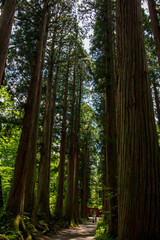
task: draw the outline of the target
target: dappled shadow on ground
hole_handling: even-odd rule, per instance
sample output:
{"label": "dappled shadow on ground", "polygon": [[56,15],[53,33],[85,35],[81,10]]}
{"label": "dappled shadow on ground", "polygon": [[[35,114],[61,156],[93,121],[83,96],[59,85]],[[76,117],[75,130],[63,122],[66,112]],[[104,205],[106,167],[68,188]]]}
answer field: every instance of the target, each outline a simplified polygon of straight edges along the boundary
{"label": "dappled shadow on ground", "polygon": [[89,219],[89,221],[83,224],[81,224],[77,227],[73,228],[71,227],[67,229],[65,229],[61,231],[57,232],[57,234],[56,234],[51,237],[45,236],[42,238],[41,239],[47,240],[55,240],[53,239],[60,240],[91,240],[95,239],[94,237],[96,229],[96,223],[92,223],[92,219]]}

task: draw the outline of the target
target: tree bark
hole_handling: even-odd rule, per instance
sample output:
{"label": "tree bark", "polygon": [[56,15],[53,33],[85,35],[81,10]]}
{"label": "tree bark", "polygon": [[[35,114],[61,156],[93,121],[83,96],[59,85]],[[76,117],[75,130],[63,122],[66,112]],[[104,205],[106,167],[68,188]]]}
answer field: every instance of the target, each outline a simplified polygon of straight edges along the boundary
{"label": "tree bark", "polygon": [[59,169],[58,186],[57,195],[56,206],[55,215],[60,219],[64,218],[63,217],[63,200],[64,182],[64,178],[65,160],[65,152],[66,134],[66,125],[67,111],[67,107],[68,89],[68,81],[70,64],[70,60],[69,58],[67,66],[67,70],[65,82],[64,102],[63,105],[63,112],[62,129],[61,137],[60,152],[60,158]]}
{"label": "tree bark", "polygon": [[76,66],[74,65],[73,81],[72,92],[71,110],[70,126],[69,141],[69,146],[68,163],[67,180],[67,185],[66,202],[66,208],[65,217],[68,221],[72,221],[71,220],[73,216],[72,205],[73,207],[73,188],[74,170],[74,130],[73,132],[74,124],[74,114],[75,96],[75,82],[76,78],[75,76]]}
{"label": "tree bark", "polygon": [[[25,196],[25,203],[24,208],[25,212],[29,213],[32,218],[34,219],[35,209],[35,194],[36,174],[36,166],[37,146],[38,136],[39,126],[39,122],[40,104],[41,100],[42,84],[42,79],[44,63],[45,55],[45,48],[48,35],[48,29],[47,27],[43,46],[43,50],[41,66],[41,71],[39,84],[38,89],[36,102],[35,109],[36,109],[34,115],[33,126],[34,130],[32,134],[31,145],[32,146],[29,158],[26,181]],[[49,22],[47,19],[47,23]]]}
{"label": "tree bark", "polygon": [[80,76],[80,80],[79,95],[78,105],[77,112],[77,118],[76,135],[75,148],[74,165],[75,166],[74,171],[74,179],[73,196],[73,216],[75,223],[77,223],[78,225],[79,219],[79,188],[78,184],[79,180],[79,164],[80,146],[80,120],[81,104],[81,100],[82,82],[82,76]]}
{"label": "tree bark", "polygon": [[87,153],[88,155],[87,142],[84,146],[83,155],[83,165],[82,170],[83,168],[82,179],[82,191],[81,206],[81,217],[85,219],[87,219]]}
{"label": "tree bark", "polygon": [[12,25],[14,17],[15,10],[16,8],[17,0],[5,0],[4,7],[3,6],[2,14],[0,18],[0,86],[1,86],[4,73],[5,66],[6,62],[6,60],[8,49],[9,41],[11,33]]}
{"label": "tree bark", "polygon": [[160,180],[159,166],[160,160],[158,142],[154,117],[152,99],[151,94],[150,83],[147,72],[142,23],[141,8],[141,0],[136,0],[132,1],[118,0],[117,3],[117,45],[119,70],[120,108],[120,123],[119,166],[118,187],[119,191],[118,232],[118,240],[138,240],[142,239],[149,240],[153,239],[158,240],[160,235],[160,217],[158,213],[160,210],[160,188],[159,184]]}
{"label": "tree bark", "polygon": [[23,214],[24,208],[25,189],[26,181],[26,176],[28,165],[31,149],[31,141],[33,130],[34,132],[33,126],[35,109],[37,97],[40,78],[40,73],[44,40],[47,21],[47,10],[48,6],[47,1],[44,1],[44,9],[43,14],[41,20],[41,24],[39,34],[39,38],[37,41],[36,51],[35,55],[33,68],[31,77],[31,81],[28,93],[27,105],[26,106],[22,132],[16,159],[13,179],[6,208],[7,211],[12,212],[15,216]]}
{"label": "tree bark", "polygon": [[155,6],[155,0],[148,0],[149,11],[150,13],[151,23],[152,29],[154,36],[156,48],[159,64],[160,67],[160,25],[157,13]]}
{"label": "tree bark", "polygon": [[118,232],[118,223],[117,204],[118,206],[117,199],[117,150],[116,127],[116,109],[115,100],[116,88],[114,70],[114,52],[113,45],[114,41],[113,34],[113,29],[112,2],[111,0],[107,0],[104,5],[105,17],[104,22],[105,20],[105,52],[106,70],[106,74],[105,103],[106,125],[106,185],[107,201],[106,205],[107,209],[105,210],[109,211],[107,218],[109,226],[109,231],[112,236],[117,236]]}
{"label": "tree bark", "polygon": [[53,70],[53,66],[54,48],[55,34],[53,34],[49,62],[48,69],[47,88],[46,95],[45,110],[43,122],[42,142],[41,146],[40,157],[40,163],[39,167],[38,184],[37,203],[36,208],[39,213],[43,214],[47,219],[50,215],[49,202],[49,190],[50,180],[49,182],[50,176],[50,148],[51,128],[51,120],[52,102],[51,104],[52,96],[52,90]]}

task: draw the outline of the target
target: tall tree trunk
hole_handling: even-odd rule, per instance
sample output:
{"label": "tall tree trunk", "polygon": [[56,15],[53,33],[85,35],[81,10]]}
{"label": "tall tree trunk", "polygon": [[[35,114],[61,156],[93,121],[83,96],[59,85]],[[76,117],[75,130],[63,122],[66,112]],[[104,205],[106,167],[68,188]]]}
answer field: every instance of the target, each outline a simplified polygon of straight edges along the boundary
{"label": "tall tree trunk", "polygon": [[[34,115],[33,126],[34,130],[32,134],[31,145],[32,146],[29,158],[27,173],[26,179],[25,196],[24,208],[25,212],[29,213],[31,217],[33,217],[34,220],[35,206],[35,194],[36,174],[36,165],[37,145],[38,137],[39,125],[39,121],[40,105],[41,99],[42,83],[42,79],[44,63],[45,55],[45,49],[48,33],[48,27],[46,30],[46,33],[43,45],[43,50],[41,66],[41,71],[39,84],[38,89]],[[47,23],[49,22],[48,20]]]}
{"label": "tall tree trunk", "polygon": [[66,202],[66,209],[65,216],[68,221],[72,221],[71,220],[73,216],[72,205],[73,207],[73,189],[74,171],[74,130],[73,132],[74,124],[74,114],[75,96],[75,82],[76,78],[75,76],[76,70],[76,66],[74,65],[73,81],[72,92],[71,109],[70,127],[69,140],[69,150],[68,159],[67,184]]}
{"label": "tall tree trunk", "polygon": [[11,33],[12,25],[14,17],[15,10],[16,8],[17,0],[5,0],[4,6],[2,10],[2,14],[0,18],[0,86],[2,83],[2,81],[5,67],[7,54],[8,50],[9,41]]}
{"label": "tall tree trunk", "polygon": [[77,112],[77,118],[76,135],[75,148],[74,165],[75,166],[74,171],[74,179],[73,196],[73,215],[75,223],[77,223],[78,225],[79,219],[79,188],[78,184],[79,178],[79,164],[80,146],[80,121],[81,103],[82,80],[82,76],[80,76],[80,81],[79,96]]}
{"label": "tall tree trunk", "polygon": [[112,2],[111,0],[107,0],[104,5],[105,11],[105,49],[106,71],[105,105],[106,123],[106,175],[107,199],[107,206],[109,213],[108,219],[109,227],[109,231],[113,236],[117,236],[118,232],[118,228],[117,201],[117,151],[116,128],[116,114],[115,95],[116,91],[114,69],[114,54],[113,45],[114,41],[113,34],[113,29]]}
{"label": "tall tree trunk", "polygon": [[49,203],[49,188],[50,180],[49,182],[50,176],[50,141],[51,135],[50,137],[51,131],[51,118],[52,102],[51,104],[52,96],[52,89],[53,71],[53,67],[54,47],[55,34],[53,34],[51,48],[49,63],[48,68],[47,90],[46,93],[45,112],[44,114],[43,125],[42,142],[40,154],[40,163],[39,167],[38,184],[37,205],[36,207],[38,212],[45,215],[46,219],[50,216]]}
{"label": "tall tree trunk", "polygon": [[81,207],[81,217],[85,219],[87,219],[87,149],[88,151],[87,146],[87,142],[84,146],[83,155],[83,163],[82,163],[83,165],[82,170],[83,168],[82,179],[82,192]]}
{"label": "tall tree trunk", "polygon": [[67,111],[67,107],[68,89],[68,81],[70,64],[70,60],[69,58],[67,66],[67,70],[65,82],[64,102],[63,105],[63,112],[62,129],[61,137],[60,152],[60,158],[59,169],[58,186],[57,194],[56,207],[55,214],[60,220],[63,216],[63,200],[64,182],[64,178],[65,160],[65,152],[66,134],[66,125]]}
{"label": "tall tree trunk", "polygon": [[158,17],[158,16],[155,6],[156,2],[155,4],[155,0],[148,0],[149,11],[150,13],[151,23],[152,29],[154,36],[156,48],[159,64],[160,67],[160,23]]}
{"label": "tall tree trunk", "polygon": [[15,216],[22,215],[24,210],[25,185],[26,183],[26,176],[28,165],[31,149],[31,141],[33,130],[34,116],[39,84],[40,78],[40,73],[42,57],[43,46],[45,34],[47,19],[47,10],[48,6],[47,1],[44,1],[44,8],[43,15],[41,19],[41,24],[39,32],[39,38],[37,42],[36,50],[31,78],[31,81],[28,93],[27,105],[26,106],[22,132],[16,159],[13,179],[6,208],[7,211],[12,212]]}
{"label": "tall tree trunk", "polygon": [[138,240],[142,239],[149,240],[153,239],[158,240],[160,235],[160,217],[158,213],[160,210],[160,179],[159,166],[160,160],[158,142],[154,117],[152,99],[151,94],[150,83],[147,72],[145,51],[144,46],[144,40],[142,24],[141,7],[141,0],[128,1],[122,0],[117,0],[117,45],[119,70],[120,98],[120,143],[119,147],[120,151],[119,156],[119,169],[118,184],[119,194],[118,231],[119,229],[118,238],[120,240]]}

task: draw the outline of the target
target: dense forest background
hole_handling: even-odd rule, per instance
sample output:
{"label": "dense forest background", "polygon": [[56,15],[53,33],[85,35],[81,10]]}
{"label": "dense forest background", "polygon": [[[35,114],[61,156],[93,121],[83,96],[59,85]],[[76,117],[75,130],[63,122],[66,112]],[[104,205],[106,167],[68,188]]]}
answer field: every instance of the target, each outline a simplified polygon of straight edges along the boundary
{"label": "dense forest background", "polygon": [[[159,1],[153,0],[144,1],[136,0],[129,1],[121,0],[84,0],[80,1],[58,0],[0,0],[0,210],[0,235],[7,239],[34,239],[48,232],[53,232],[61,227],[74,226],[88,219],[88,207],[97,207],[102,211],[103,217],[100,227],[104,229],[96,239],[142,240],[158,240],[160,235],[160,195],[159,150],[160,128],[160,98],[159,91],[160,61],[160,6]],[[86,47],[86,39],[90,40],[90,48]]]}

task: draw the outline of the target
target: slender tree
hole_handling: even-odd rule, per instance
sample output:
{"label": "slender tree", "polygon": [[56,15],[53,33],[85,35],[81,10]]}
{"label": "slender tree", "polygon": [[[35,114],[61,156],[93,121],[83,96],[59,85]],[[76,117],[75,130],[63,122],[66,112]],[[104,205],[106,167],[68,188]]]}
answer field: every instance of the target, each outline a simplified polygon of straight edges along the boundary
{"label": "slender tree", "polygon": [[116,123],[116,112],[115,97],[116,89],[114,69],[114,48],[113,25],[113,18],[112,14],[113,8],[111,0],[107,0],[104,5],[104,10],[105,32],[105,61],[106,65],[105,78],[106,83],[105,92],[105,104],[106,124],[105,122],[106,130],[106,183],[108,203],[109,217],[109,231],[113,236],[117,236],[118,232],[117,211],[117,156]]}
{"label": "slender tree", "polygon": [[67,185],[66,202],[66,208],[65,217],[70,223],[73,216],[72,208],[73,204],[73,188],[74,170],[74,115],[75,107],[74,109],[75,103],[75,91],[76,73],[76,63],[74,64],[73,77],[72,93],[71,108],[70,126],[69,141],[69,145],[68,162],[67,180]]}
{"label": "slender tree", "polygon": [[147,72],[142,23],[140,0],[129,1],[121,0],[117,0],[117,41],[119,80],[120,123],[119,165],[118,180],[119,197],[118,204],[119,208],[118,215],[118,236],[119,240],[146,239],[146,240],[159,239],[160,233],[159,224],[160,226],[160,218],[157,213],[160,207],[159,170],[159,161],[160,161],[158,144],[153,109],[149,78]]}
{"label": "slender tree", "polygon": [[79,78],[80,76],[79,82],[80,80],[79,87],[79,96],[76,117],[76,137],[75,144],[74,161],[74,178],[73,195],[73,217],[75,222],[78,223],[79,221],[79,188],[78,184],[79,180],[79,164],[80,158],[79,160],[80,154],[80,121],[81,107],[82,89],[82,73],[81,71]]}
{"label": "slender tree", "polygon": [[50,140],[51,128],[50,130],[51,124],[51,112],[52,88],[53,72],[53,68],[54,60],[53,62],[54,51],[55,39],[55,35],[54,32],[52,38],[51,49],[49,59],[48,69],[47,88],[46,93],[45,112],[44,114],[43,125],[42,140],[40,161],[39,170],[38,186],[37,203],[37,208],[38,212],[45,214],[46,219],[50,216],[49,203],[49,189],[50,169]]}
{"label": "slender tree", "polygon": [[87,141],[84,145],[83,150],[83,157],[82,164],[83,168],[82,166],[83,171],[82,176],[82,183],[81,198],[81,217],[85,219],[87,219],[87,162],[88,154],[88,150]]}
{"label": "slender tree", "polygon": [[[64,100],[63,107],[63,112],[62,129],[61,136],[60,153],[60,158],[59,169],[58,186],[57,195],[56,206],[55,215],[59,218],[61,219],[63,216],[63,199],[64,183],[64,179],[65,161],[65,153],[66,135],[66,127],[67,109],[68,91],[68,83],[70,64],[70,57],[69,57],[67,65],[66,75],[65,80]],[[70,54],[70,49],[69,50],[69,56]],[[68,47],[70,48],[70,46]]]}

